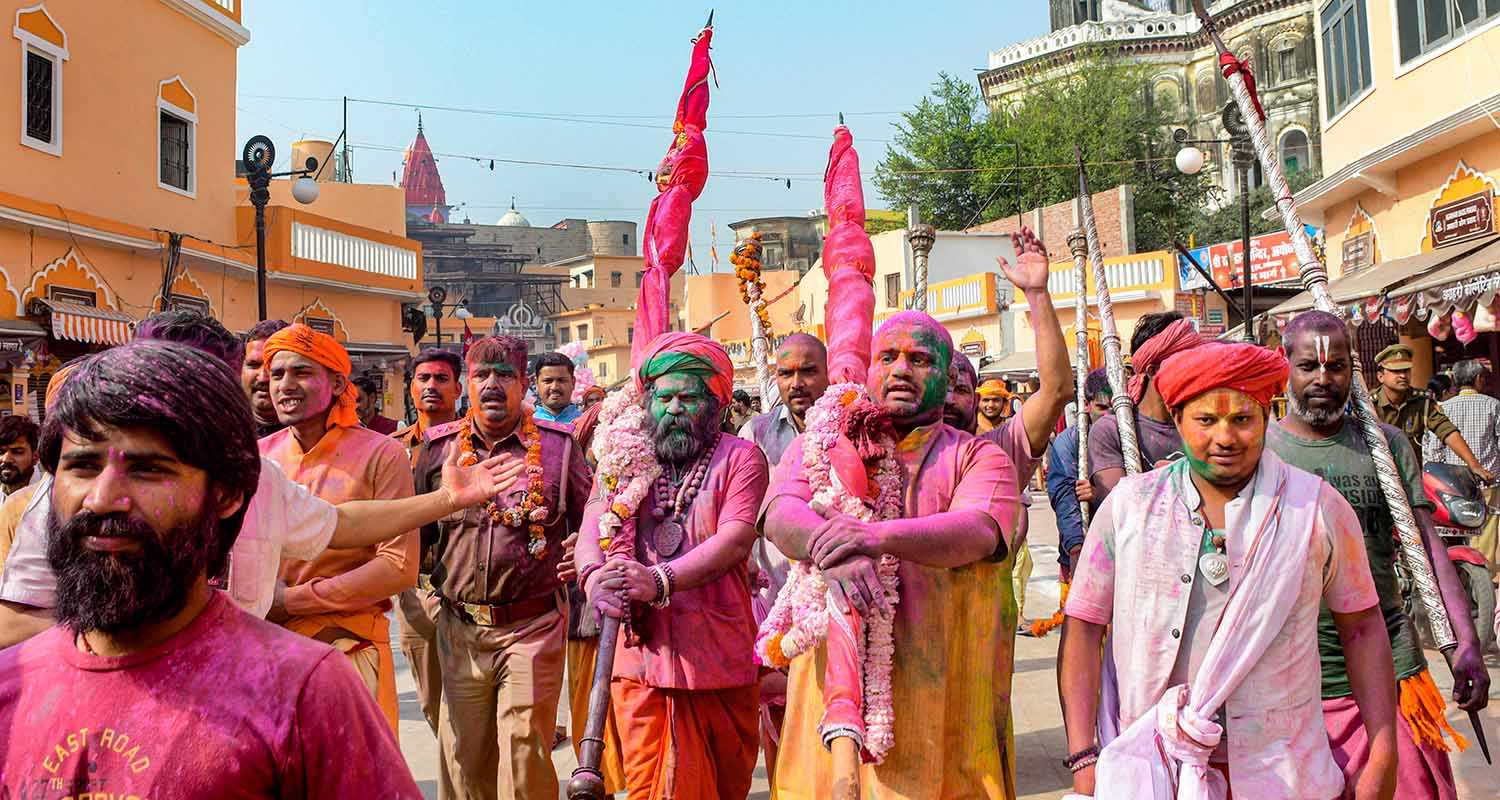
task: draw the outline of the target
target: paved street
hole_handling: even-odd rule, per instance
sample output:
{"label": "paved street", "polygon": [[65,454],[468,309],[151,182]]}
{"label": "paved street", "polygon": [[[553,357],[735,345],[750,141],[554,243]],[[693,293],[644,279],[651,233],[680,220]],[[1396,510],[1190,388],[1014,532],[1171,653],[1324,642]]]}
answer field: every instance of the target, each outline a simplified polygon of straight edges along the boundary
{"label": "paved street", "polygon": [[[1013,701],[1017,750],[1018,793],[1025,800],[1049,800],[1061,797],[1070,785],[1068,773],[1061,763],[1067,752],[1057,698],[1055,664],[1058,638],[1055,633],[1045,639],[1017,638]],[[401,743],[408,762],[426,797],[437,798],[437,745],[421,714],[408,669],[398,649],[396,656],[401,707]],[[1058,601],[1056,551],[1057,536],[1054,520],[1044,495],[1038,494],[1032,507],[1030,535],[1035,568],[1029,584],[1027,607],[1033,616],[1055,609]],[[1493,796],[1495,771],[1486,765],[1475,745],[1454,757],[1461,798]],[[1493,692],[1491,706],[1482,714],[1493,748],[1500,747],[1500,688]],[[554,752],[554,762],[563,783],[576,765],[571,747],[565,745]],[[1447,695],[1452,681],[1439,653],[1429,652],[1434,678]],[[1472,731],[1466,715],[1449,706],[1449,718],[1455,728],[1472,741]],[[750,799],[770,798],[763,766],[758,767]],[[565,705],[558,710],[560,723],[565,724],[567,714]],[[1490,659],[1492,674],[1497,674],[1500,661]]]}

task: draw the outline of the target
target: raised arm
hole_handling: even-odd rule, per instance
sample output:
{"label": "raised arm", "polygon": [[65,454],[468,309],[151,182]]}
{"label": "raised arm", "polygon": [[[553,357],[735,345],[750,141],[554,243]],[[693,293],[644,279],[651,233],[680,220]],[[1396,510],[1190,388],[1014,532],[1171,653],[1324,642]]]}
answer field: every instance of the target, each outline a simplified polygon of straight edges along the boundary
{"label": "raised arm", "polygon": [[1012,284],[1022,291],[1028,305],[1031,325],[1034,333],[1039,383],[1038,391],[1023,403],[1020,412],[1032,453],[1041,454],[1046,447],[1058,418],[1071,398],[1071,371],[1067,348],[1056,312],[1047,289],[1050,267],[1045,249],[1029,228],[1023,226],[1020,232],[1012,237],[1017,255],[1017,264],[1013,266],[1003,257],[996,258],[1001,271]]}

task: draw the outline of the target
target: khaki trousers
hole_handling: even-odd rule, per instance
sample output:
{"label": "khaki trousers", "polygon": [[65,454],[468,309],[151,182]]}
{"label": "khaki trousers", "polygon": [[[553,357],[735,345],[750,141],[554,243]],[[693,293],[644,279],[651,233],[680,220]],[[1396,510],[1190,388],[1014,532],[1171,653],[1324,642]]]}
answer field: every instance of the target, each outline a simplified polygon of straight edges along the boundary
{"label": "khaki trousers", "polygon": [[1016,554],[1012,572],[1013,591],[1017,608],[1017,617],[1025,620],[1024,609],[1028,582],[1033,568],[1033,561],[1027,544],[1023,540]]}
{"label": "khaki trousers", "polygon": [[437,618],[437,643],[444,701],[440,709],[439,743],[448,785],[440,784],[440,796],[446,800],[553,800],[559,796],[559,782],[550,756],[565,662],[566,616],[556,611],[511,625],[487,627],[466,623],[447,608],[441,608]]}
{"label": "khaki trousers", "polygon": [[411,588],[398,595],[398,615],[399,645],[410,667],[423,713],[435,736],[439,730],[439,711],[442,693],[441,673],[436,642],[436,621],[441,599],[433,592],[419,588]]}

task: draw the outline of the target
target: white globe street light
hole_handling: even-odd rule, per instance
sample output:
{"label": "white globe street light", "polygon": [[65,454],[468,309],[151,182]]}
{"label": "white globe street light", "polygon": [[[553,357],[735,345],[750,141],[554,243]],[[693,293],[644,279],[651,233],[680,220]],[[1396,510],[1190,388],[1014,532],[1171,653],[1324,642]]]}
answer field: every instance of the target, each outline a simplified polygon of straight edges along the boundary
{"label": "white globe street light", "polygon": [[313,178],[304,175],[296,180],[292,187],[292,194],[295,200],[304,205],[313,203],[318,199],[320,190],[318,183]]}
{"label": "white globe street light", "polygon": [[454,315],[457,319],[464,320],[471,319],[474,315],[467,309],[465,305],[461,304],[455,308]]}
{"label": "white globe street light", "polygon": [[1195,146],[1187,146],[1177,152],[1175,159],[1176,168],[1183,174],[1192,175],[1199,173],[1204,165],[1204,153]]}

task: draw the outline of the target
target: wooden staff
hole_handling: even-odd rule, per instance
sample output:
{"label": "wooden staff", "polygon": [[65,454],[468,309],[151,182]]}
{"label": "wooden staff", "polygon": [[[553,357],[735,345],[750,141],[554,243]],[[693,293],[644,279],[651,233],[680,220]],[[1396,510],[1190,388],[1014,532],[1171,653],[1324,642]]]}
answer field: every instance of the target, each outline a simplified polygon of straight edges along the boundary
{"label": "wooden staff", "polygon": [[1133,401],[1127,390],[1121,344],[1114,319],[1106,272],[1081,149],[1075,144],[1080,189],[1079,204],[1088,253],[1095,280],[1095,291],[1101,324],[1106,373],[1112,390],[1112,403],[1118,428],[1124,470],[1128,476],[1142,472]]}
{"label": "wooden staff", "polygon": [[[1447,653],[1458,644],[1397,467],[1376,415],[1373,403],[1361,373],[1360,358],[1352,358],[1354,413],[1374,461],[1379,482],[1397,531],[1400,557],[1412,580],[1417,596],[1439,649]],[[1220,64],[1230,68],[1225,77],[1250,136],[1299,261],[1300,276],[1305,290],[1312,295],[1315,308],[1343,318],[1344,314],[1327,291],[1328,276],[1301,221],[1282,168],[1271,147],[1259,101],[1245,77],[1246,73],[1222,40],[1202,0],[1193,0],[1194,10],[1220,56]],[[1481,743],[1485,735],[1474,711],[1469,713]]]}
{"label": "wooden staff", "polygon": [[[1074,260],[1075,302],[1075,335],[1077,355],[1076,380],[1076,412],[1075,423],[1078,439],[1078,479],[1082,481],[1090,479],[1088,452],[1088,435],[1089,421],[1086,383],[1090,365],[1087,333],[1086,258],[1087,240],[1082,230],[1076,230],[1066,239]],[[1079,506],[1084,530],[1088,529],[1090,513],[1087,504],[1080,502]]]}
{"label": "wooden staff", "polygon": [[610,709],[610,687],[616,643],[620,627],[620,619],[606,616],[601,625],[599,644],[589,697],[589,708],[583,734],[579,741],[579,765],[573,772],[567,787],[567,797],[571,800],[602,800],[606,796],[604,780],[600,766],[604,750],[603,732]]}

